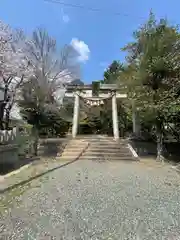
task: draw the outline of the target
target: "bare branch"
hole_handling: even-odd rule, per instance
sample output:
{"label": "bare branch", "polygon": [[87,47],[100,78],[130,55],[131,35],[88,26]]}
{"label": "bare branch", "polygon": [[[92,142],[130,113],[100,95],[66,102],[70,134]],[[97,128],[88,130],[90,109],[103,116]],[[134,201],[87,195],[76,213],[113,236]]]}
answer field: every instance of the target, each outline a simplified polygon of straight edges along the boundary
{"label": "bare branch", "polygon": [[61,51],[59,56],[58,53],[55,40],[49,36],[47,32],[43,29],[39,28],[34,32],[31,40],[27,43],[29,58],[34,69],[33,74],[36,78],[39,83],[39,85],[46,89],[47,92],[55,93],[58,89],[63,87],[64,83],[68,83],[72,81],[77,78],[78,72],[78,66],[76,58],[77,54],[73,48],[69,46],[65,46]]}

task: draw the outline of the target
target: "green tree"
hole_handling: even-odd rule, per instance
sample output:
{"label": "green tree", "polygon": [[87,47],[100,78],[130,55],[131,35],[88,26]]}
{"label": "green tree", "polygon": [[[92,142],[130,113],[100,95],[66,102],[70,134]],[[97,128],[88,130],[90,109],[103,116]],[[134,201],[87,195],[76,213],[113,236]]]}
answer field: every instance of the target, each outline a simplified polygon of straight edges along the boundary
{"label": "green tree", "polygon": [[145,113],[152,119],[156,130],[157,148],[157,158],[162,160],[163,146],[164,125],[171,120],[173,115],[179,114],[179,96],[178,91],[180,82],[179,79],[179,72],[180,68],[179,63],[180,58],[179,56],[180,42],[179,40],[180,36],[177,27],[168,25],[167,20],[163,19],[156,21],[155,16],[151,13],[148,21],[138,30],[134,34],[135,41],[126,46],[123,50],[128,51],[128,55],[127,60],[129,65],[135,69],[133,77],[129,83],[129,90],[133,99],[135,99],[137,105],[140,110]]}
{"label": "green tree", "polygon": [[38,84],[37,79],[31,79],[29,82],[25,83],[22,89],[21,94],[21,100],[19,100],[19,105],[21,114],[24,120],[25,120],[34,127],[32,129],[32,134],[34,137],[34,144],[33,146],[34,154],[37,155],[37,150],[38,140],[39,136],[43,135],[50,136],[63,136],[67,132],[69,127],[69,123],[62,118],[61,106],[52,95],[48,95]]}
{"label": "green tree", "polygon": [[35,78],[31,78],[29,82],[25,83],[21,91],[21,99],[18,101],[20,109],[23,119],[25,119],[28,123],[29,124],[33,125],[32,132],[33,136],[35,137],[34,142],[34,154],[37,155],[37,148],[38,144],[39,132],[42,127],[47,121],[47,112],[51,110],[50,109],[54,109],[54,107],[52,108],[52,107],[54,103],[54,99],[50,96],[39,86],[38,82]]}
{"label": "green tree", "polygon": [[117,78],[118,78],[120,73],[124,70],[124,68],[123,64],[118,61],[114,60],[107,69],[104,73],[104,78],[101,82],[101,83],[108,84],[112,84],[117,82]]}

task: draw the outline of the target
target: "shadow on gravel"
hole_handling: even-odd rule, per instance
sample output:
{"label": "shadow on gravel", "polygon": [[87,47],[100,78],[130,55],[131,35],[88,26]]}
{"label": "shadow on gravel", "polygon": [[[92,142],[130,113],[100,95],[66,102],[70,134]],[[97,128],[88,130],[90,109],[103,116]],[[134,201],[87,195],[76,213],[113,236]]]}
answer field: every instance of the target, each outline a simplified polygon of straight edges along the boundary
{"label": "shadow on gravel", "polygon": [[62,165],[56,167],[47,171],[37,175],[28,179],[29,180],[21,181],[20,183],[14,184],[15,185],[9,187],[2,190],[0,190],[0,194],[2,194],[9,191],[14,189],[20,186],[27,184],[33,180],[38,179],[38,178],[50,173],[51,172],[52,172],[66,166],[75,162],[80,158],[78,158],[70,162],[68,162]]}
{"label": "shadow on gravel", "polygon": [[20,168],[33,162],[36,161],[40,160],[40,157],[34,157],[32,158],[20,159],[16,164],[10,163],[0,163],[0,176],[6,175],[7,174],[11,172],[19,169]]}
{"label": "shadow on gravel", "polygon": [[0,194],[2,194],[9,191],[14,189],[18,187],[29,183],[33,180],[38,179],[38,178],[50,173],[54,171],[69,165],[79,160],[82,155],[86,150],[89,146],[89,143],[78,156],[73,160],[63,164],[54,168],[50,169],[45,172],[39,174],[24,181],[19,182],[21,183],[14,184],[14,185],[1,190],[0,189]]}

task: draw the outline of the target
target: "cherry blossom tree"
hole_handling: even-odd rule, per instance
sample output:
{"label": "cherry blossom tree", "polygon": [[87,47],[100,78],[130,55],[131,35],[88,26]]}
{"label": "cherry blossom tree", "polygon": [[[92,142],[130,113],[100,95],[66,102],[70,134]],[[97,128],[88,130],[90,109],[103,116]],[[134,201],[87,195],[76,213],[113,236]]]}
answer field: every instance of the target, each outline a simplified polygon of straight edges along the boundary
{"label": "cherry blossom tree", "polygon": [[0,85],[4,90],[4,98],[1,103],[0,116],[0,128],[4,130],[3,122],[4,116],[6,119],[6,127],[8,129],[10,112],[15,101],[16,95],[18,90],[22,84],[24,80],[28,78],[31,75],[30,70],[30,63],[26,53],[26,39],[22,31],[18,30],[13,30],[6,24],[0,21]]}
{"label": "cherry blossom tree", "polygon": [[7,129],[9,125],[10,111],[11,113],[12,108],[20,96],[19,92],[24,83],[36,79],[37,94],[41,93],[44,97],[44,100],[41,95],[41,104],[45,104],[47,109],[57,108],[56,104],[51,104],[51,101],[47,101],[47,98],[53,97],[57,101],[62,99],[64,95],[66,85],[79,77],[79,72],[78,55],[74,48],[70,45],[66,45],[60,50],[58,50],[55,40],[43,29],[38,29],[32,33],[32,37],[27,38],[22,31],[13,29],[9,26],[1,21],[0,22],[0,85],[4,90],[4,98],[0,105],[0,129],[4,129],[4,119],[5,121],[5,128]]}

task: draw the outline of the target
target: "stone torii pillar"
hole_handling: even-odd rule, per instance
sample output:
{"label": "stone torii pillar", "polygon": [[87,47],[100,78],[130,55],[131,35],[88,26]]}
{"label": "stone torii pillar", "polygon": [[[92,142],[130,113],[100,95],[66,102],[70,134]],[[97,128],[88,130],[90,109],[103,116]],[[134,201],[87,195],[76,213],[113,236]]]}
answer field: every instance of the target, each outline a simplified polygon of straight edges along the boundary
{"label": "stone torii pillar", "polygon": [[117,106],[117,102],[116,91],[114,91],[112,97],[112,113],[113,127],[113,131],[114,139],[117,140],[119,139],[119,126],[118,121]]}
{"label": "stone torii pillar", "polygon": [[74,105],[73,120],[72,133],[72,137],[75,138],[77,134],[78,129],[79,115],[79,97],[78,92],[73,93],[75,94]]}
{"label": "stone torii pillar", "polygon": [[73,90],[73,92],[67,92],[65,93],[65,97],[69,98],[74,99],[74,108],[73,113],[72,128],[72,137],[75,138],[77,134],[78,129],[79,115],[79,91],[77,91],[75,90],[77,89]]}

